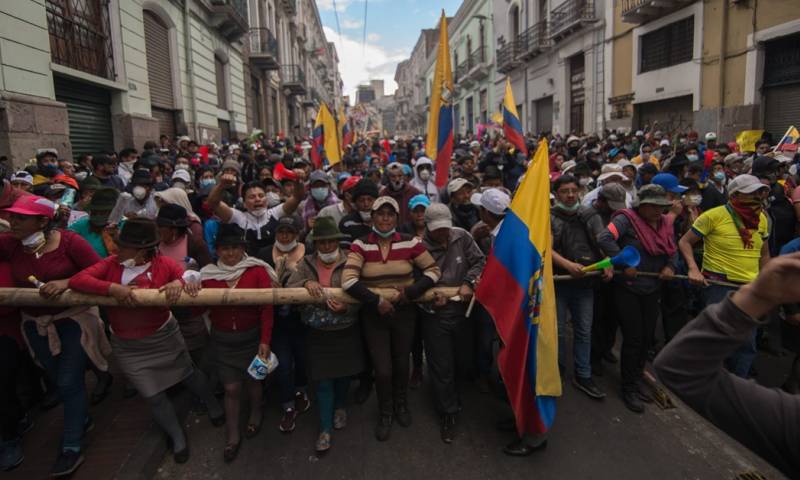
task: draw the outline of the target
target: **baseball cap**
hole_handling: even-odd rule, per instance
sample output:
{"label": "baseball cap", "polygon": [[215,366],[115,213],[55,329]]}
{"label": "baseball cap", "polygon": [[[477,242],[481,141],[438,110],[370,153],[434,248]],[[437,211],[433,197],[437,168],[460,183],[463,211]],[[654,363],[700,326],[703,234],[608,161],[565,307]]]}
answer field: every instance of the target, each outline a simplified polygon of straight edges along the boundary
{"label": "baseball cap", "polygon": [[296,217],[292,215],[288,215],[280,218],[276,227],[276,232],[284,228],[287,228],[291,230],[295,233],[299,233],[301,229],[300,220]]}
{"label": "baseball cap", "polygon": [[173,182],[176,180],[180,180],[187,184],[191,184],[192,182],[190,173],[186,170],[182,169],[177,169],[179,170],[175,170],[171,178]]}
{"label": "baseball cap", "polygon": [[490,188],[483,192],[475,193],[471,196],[471,201],[474,205],[483,207],[488,211],[496,215],[504,215],[511,202],[510,196],[506,193],[496,188]]}
{"label": "baseball cap", "polygon": [[310,173],[309,180],[309,184],[312,184],[316,182],[322,182],[329,183],[329,177],[322,170],[316,170]]}
{"label": "baseball cap", "polygon": [[477,141],[472,141],[471,143],[470,141],[469,147],[472,148],[480,147],[481,146],[479,142]]}
{"label": "baseball cap", "polygon": [[400,211],[399,207],[396,201],[392,197],[386,196],[381,196],[376,199],[372,207],[372,211],[375,212],[379,210],[382,206],[387,205],[392,207],[396,213],[399,213]]}
{"label": "baseball cap", "polygon": [[361,180],[361,176],[350,176],[342,183],[340,188],[342,193],[347,192],[358,184]]}
{"label": "baseball cap", "polygon": [[683,193],[687,190],[687,187],[679,185],[679,180],[675,175],[668,173],[660,173],[653,178],[651,183],[662,187],[666,191],[674,193]]}
{"label": "baseball cap", "polygon": [[757,176],[770,173],[777,169],[780,165],[780,161],[772,157],[760,155],[753,159],[751,171],[752,175]]}
{"label": "baseball cap", "polygon": [[427,208],[425,212],[425,220],[426,226],[429,231],[437,230],[443,228],[452,228],[452,215],[449,208],[445,205],[440,203],[436,203]]}
{"label": "baseball cap", "polygon": [[11,207],[5,209],[6,212],[14,213],[22,215],[35,216],[44,216],[52,220],[54,217],[58,206],[46,198],[34,195],[25,195],[18,198]]}
{"label": "baseball cap", "polygon": [[659,146],[670,146],[670,141],[667,139],[662,139],[659,144]]}
{"label": "baseball cap", "polygon": [[707,134],[706,132],[705,139],[706,141],[713,140],[717,140],[717,134],[714,132],[708,132]]}
{"label": "baseball cap", "polygon": [[409,209],[412,210],[419,206],[425,206],[426,208],[430,206],[431,202],[428,196],[424,194],[419,194],[412,197],[409,201]]}
{"label": "baseball cap", "polygon": [[627,208],[627,193],[624,187],[621,184],[615,183],[602,186],[600,193],[608,204],[613,210],[621,210]]}
{"label": "baseball cap", "polygon": [[447,193],[452,195],[454,193],[458,191],[465,186],[469,185],[470,183],[469,181],[463,178],[455,178],[448,183],[447,188]]}
{"label": "baseball cap", "polygon": [[744,174],[736,177],[729,182],[727,187],[729,195],[736,193],[743,193],[747,194],[752,193],[761,189],[768,189],[769,187],[761,182],[757,177],[748,174]]}
{"label": "baseball cap", "polygon": [[31,174],[25,170],[21,170],[13,174],[14,175],[10,178],[10,182],[15,182],[26,183],[29,185],[33,185],[33,179]]}
{"label": "baseball cap", "polygon": [[566,174],[571,170],[575,168],[577,164],[574,160],[570,160],[565,162],[561,165],[561,172],[562,174]]}

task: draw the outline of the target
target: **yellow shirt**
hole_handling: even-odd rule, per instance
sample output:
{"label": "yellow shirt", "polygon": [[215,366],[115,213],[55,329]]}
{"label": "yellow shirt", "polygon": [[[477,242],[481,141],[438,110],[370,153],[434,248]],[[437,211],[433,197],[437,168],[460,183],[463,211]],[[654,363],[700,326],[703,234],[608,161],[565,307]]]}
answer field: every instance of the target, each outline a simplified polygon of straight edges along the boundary
{"label": "yellow shirt", "polygon": [[[659,159],[651,154],[650,159],[649,157],[648,163],[651,163],[656,166],[656,168],[660,170],[660,163]],[[641,156],[642,155],[638,155],[632,159],[631,162],[635,165],[639,165],[643,163]]]}
{"label": "yellow shirt", "polygon": [[759,264],[763,244],[768,237],[768,220],[764,213],[760,213],[760,221],[757,231],[752,231],[753,249],[745,249],[742,240],[731,215],[724,205],[709,210],[700,215],[692,226],[692,230],[703,238],[703,270],[724,275],[731,281],[745,283],[753,281],[759,273]]}

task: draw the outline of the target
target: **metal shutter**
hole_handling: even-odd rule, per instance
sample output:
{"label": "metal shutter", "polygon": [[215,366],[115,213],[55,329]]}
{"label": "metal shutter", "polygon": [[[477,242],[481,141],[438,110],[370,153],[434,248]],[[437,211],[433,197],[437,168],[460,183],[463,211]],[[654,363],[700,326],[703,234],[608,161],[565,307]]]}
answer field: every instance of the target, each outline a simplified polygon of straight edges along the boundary
{"label": "metal shutter", "polygon": [[152,107],[152,117],[158,121],[159,127],[159,135],[167,135],[171,140],[177,137],[175,122],[175,112],[171,110],[163,109],[155,107]]}
{"label": "metal shutter", "polygon": [[112,122],[110,108],[110,95],[108,91],[94,86],[54,76],[54,81],[56,100],[65,103],[67,107],[70,140],[74,157],[84,154],[96,154],[102,151],[114,151],[113,141]]}
{"label": "metal shutter", "polygon": [[151,12],[143,10],[145,33],[146,58],[151,104],[161,108],[174,109],[174,99],[168,30],[158,17]]}
{"label": "metal shutter", "polygon": [[791,125],[797,125],[800,120],[800,84],[791,84],[776,87],[764,88],[764,114],[765,112],[764,125],[765,130],[772,133],[774,141],[778,142]]}
{"label": "metal shutter", "polygon": [[219,58],[215,57],[215,72],[217,92],[217,107],[224,110],[227,110],[227,103],[225,87],[225,83],[224,64]]}
{"label": "metal shutter", "polygon": [[552,131],[553,115],[553,97],[551,96],[539,100],[535,102],[536,116],[536,124],[534,132],[539,134]]}

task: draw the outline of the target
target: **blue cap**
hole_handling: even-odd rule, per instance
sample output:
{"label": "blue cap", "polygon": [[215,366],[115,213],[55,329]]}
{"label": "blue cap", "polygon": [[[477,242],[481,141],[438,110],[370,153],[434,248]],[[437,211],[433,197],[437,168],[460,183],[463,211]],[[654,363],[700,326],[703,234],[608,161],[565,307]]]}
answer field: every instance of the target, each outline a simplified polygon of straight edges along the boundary
{"label": "blue cap", "polygon": [[404,175],[409,176],[413,175],[413,172],[411,166],[407,164],[402,164],[402,168]]}
{"label": "blue cap", "polygon": [[337,184],[340,183],[350,177],[351,177],[351,174],[347,172],[342,172],[337,175],[337,180],[336,178]]}
{"label": "blue cap", "polygon": [[625,153],[627,157],[627,152],[626,152],[621,148],[612,148],[609,152],[609,158],[612,159],[618,155],[620,153]]}
{"label": "blue cap", "polygon": [[409,209],[412,210],[418,206],[423,205],[421,206],[429,207],[431,204],[431,202],[427,195],[423,194],[417,194],[409,200]]}
{"label": "blue cap", "polygon": [[679,180],[675,175],[668,173],[660,173],[653,177],[651,183],[661,186],[665,190],[669,192],[676,193],[683,193],[689,189],[684,186],[679,185]]}

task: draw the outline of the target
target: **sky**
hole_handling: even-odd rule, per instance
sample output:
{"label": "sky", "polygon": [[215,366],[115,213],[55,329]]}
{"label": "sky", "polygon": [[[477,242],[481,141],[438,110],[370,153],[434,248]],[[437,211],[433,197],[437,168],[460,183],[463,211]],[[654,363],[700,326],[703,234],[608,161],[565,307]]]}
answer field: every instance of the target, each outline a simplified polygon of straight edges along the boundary
{"label": "sky", "polygon": [[[460,0],[316,0],[326,38],[335,44],[340,61],[339,68],[344,86],[344,94],[350,96],[353,103],[358,84],[367,84],[371,79],[383,79],[387,96],[392,94],[398,86],[394,81],[394,75],[397,64],[409,57],[422,29],[434,27],[439,20],[443,7],[448,16],[453,16],[461,4]],[[366,5],[366,44],[363,43],[365,1]],[[342,35],[338,33],[334,4],[337,12]]]}

